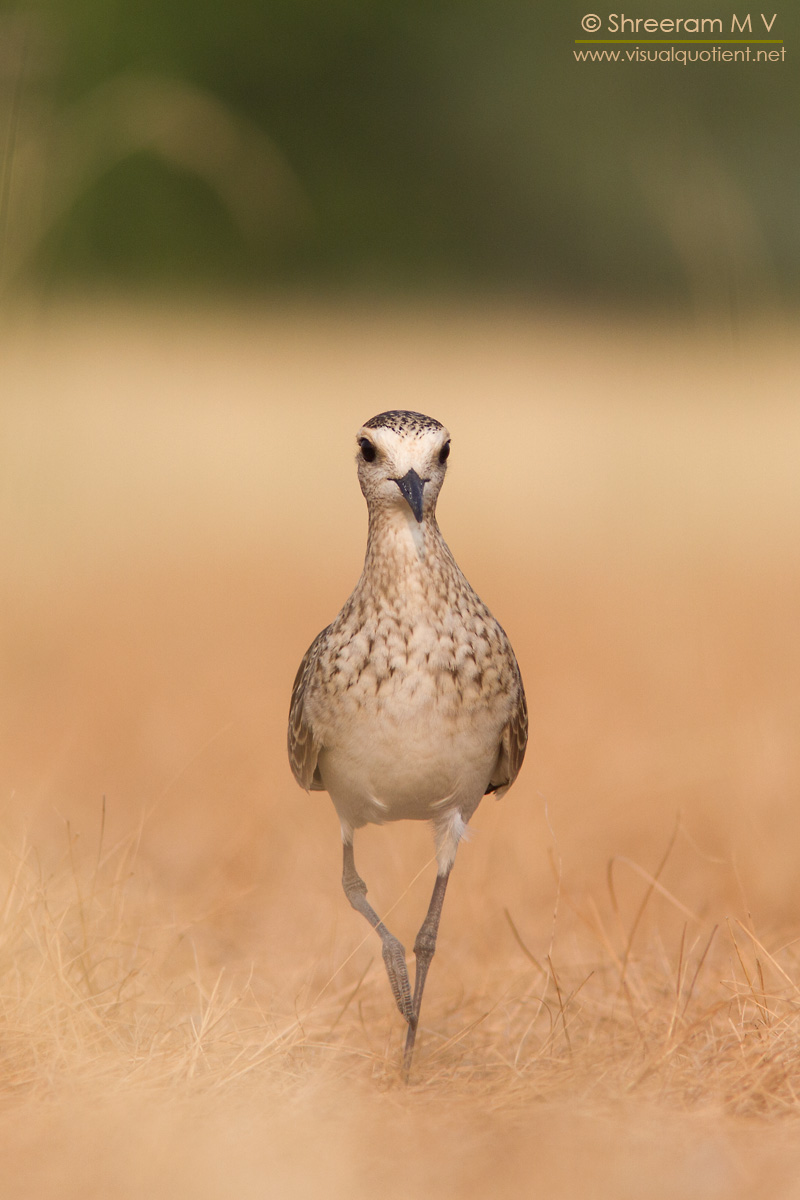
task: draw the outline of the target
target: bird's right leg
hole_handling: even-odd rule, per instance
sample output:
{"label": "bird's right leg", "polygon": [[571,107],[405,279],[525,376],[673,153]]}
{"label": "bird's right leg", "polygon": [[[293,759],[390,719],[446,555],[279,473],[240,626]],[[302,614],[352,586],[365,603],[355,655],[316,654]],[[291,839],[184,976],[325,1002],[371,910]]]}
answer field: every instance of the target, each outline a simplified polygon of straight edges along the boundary
{"label": "bird's right leg", "polygon": [[410,1025],[415,1018],[404,948],[397,938],[390,933],[366,899],[367,887],[355,869],[353,843],[343,843],[343,888],[352,907],[366,918],[381,938],[383,958],[392,991],[400,1013]]}

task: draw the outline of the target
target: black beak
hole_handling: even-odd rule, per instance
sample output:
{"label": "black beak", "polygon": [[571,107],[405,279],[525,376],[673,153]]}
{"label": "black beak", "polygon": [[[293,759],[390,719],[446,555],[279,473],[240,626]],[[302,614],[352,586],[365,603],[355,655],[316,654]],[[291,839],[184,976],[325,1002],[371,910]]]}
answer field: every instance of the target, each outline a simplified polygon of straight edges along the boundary
{"label": "black beak", "polygon": [[418,523],[422,523],[423,515],[423,488],[427,480],[422,480],[412,468],[403,478],[394,480],[412,511]]}

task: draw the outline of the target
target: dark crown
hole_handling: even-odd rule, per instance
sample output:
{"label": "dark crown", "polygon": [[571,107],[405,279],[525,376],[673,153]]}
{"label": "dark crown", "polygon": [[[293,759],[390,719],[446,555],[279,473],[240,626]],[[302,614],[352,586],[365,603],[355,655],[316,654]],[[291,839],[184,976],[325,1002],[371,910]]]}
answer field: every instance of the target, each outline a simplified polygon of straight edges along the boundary
{"label": "dark crown", "polygon": [[417,412],[405,410],[392,410],[377,415],[365,422],[364,428],[387,428],[398,434],[418,433],[443,429],[441,423],[430,417]]}

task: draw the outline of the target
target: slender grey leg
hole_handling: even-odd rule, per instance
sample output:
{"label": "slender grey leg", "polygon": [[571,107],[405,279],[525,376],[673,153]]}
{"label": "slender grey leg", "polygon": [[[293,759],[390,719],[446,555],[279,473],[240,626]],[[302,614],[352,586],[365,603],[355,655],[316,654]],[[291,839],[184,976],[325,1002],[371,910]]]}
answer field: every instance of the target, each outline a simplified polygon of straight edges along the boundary
{"label": "slender grey leg", "polygon": [[435,951],[437,934],[450,870],[437,876],[427,914],[417,936],[414,946],[416,961],[416,967],[413,1003],[413,1020],[409,1020],[409,1027],[406,1040],[403,1065],[406,1078],[410,1070],[426,977]]}
{"label": "slender grey leg", "polygon": [[415,1020],[415,1006],[412,1002],[404,948],[395,936],[390,933],[366,899],[367,887],[355,869],[353,845],[345,843],[343,847],[343,887],[350,904],[368,920],[381,938],[383,958],[393,994],[400,1012],[409,1025]]}

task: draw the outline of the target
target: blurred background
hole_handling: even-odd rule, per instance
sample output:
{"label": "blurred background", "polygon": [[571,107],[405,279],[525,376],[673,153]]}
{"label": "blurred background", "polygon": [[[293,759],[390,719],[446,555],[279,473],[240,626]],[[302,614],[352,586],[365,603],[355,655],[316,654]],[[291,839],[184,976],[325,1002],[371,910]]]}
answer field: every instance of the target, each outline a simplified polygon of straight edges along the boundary
{"label": "blurred background", "polygon": [[[129,1194],[230,1194],[258,1197],[282,1153],[305,1198],[311,1140],[332,1196],[425,1194],[428,1180],[456,1180],[452,1195],[526,1195],[531,1181],[576,1175],[559,1195],[795,1195],[800,813],[800,361],[800,158],[796,4],[778,11],[771,35],[786,39],[783,63],[578,63],[573,54],[585,8],[558,0],[135,0],[0,1],[0,975],[5,1096],[24,1096],[16,1125],[0,1123],[8,1175],[37,1181],[19,1196]],[[454,445],[438,513],[445,536],[469,579],[509,632],[526,682],[532,734],[525,767],[507,800],[481,804],[450,883],[418,1053],[419,1085],[395,1087],[401,1033],[374,938],[342,896],[339,828],[328,797],[298,790],[286,763],[285,725],[293,674],[308,644],[338,611],[362,568],[366,518],[353,467],[355,432],[366,418],[392,406],[428,411],[450,428]],[[407,823],[360,833],[357,859],[374,904],[409,948],[431,892],[430,831]],[[784,1118],[787,1192],[763,1180],[763,1124],[752,1125],[744,1152],[741,1115]],[[181,1104],[206,1086],[210,1137]],[[278,1099],[234,1091],[248,1068]],[[564,1134],[550,1139],[541,1114],[563,1104]],[[78,1079],[95,1087],[88,1116],[75,1103]],[[695,1124],[665,1135],[669,1106]],[[149,1117],[129,1100],[141,1082]],[[354,1162],[374,1167],[354,1188]]]}
{"label": "blurred background", "polygon": [[231,0],[229,4],[160,0],[127,5],[111,0],[56,0],[0,6],[0,138],[3,290],[87,288],[273,293],[313,291],[535,297],[631,310],[644,305],[731,322],[793,308],[800,298],[795,38],[800,17],[793,5],[780,11],[769,35],[786,39],[786,61],[766,64],[578,63],[573,52],[584,8],[551,0],[439,0],[374,4],[358,0]]}
{"label": "blurred background", "polygon": [[[429,410],[452,429],[454,455],[441,518],[459,561],[513,635],[533,706],[532,754],[518,790],[536,851],[519,873],[545,899],[552,889],[544,816],[548,798],[580,886],[602,888],[608,856],[619,850],[653,860],[681,812],[713,861],[747,860],[710,884],[697,860],[682,865],[702,907],[748,884],[782,923],[794,878],[791,842],[771,843],[800,780],[796,749],[798,644],[793,621],[800,525],[797,318],[799,287],[797,72],[792,60],[798,13],[780,12],[771,32],[787,41],[784,63],[585,63],[573,55],[583,9],[559,3],[276,1],[269,4],[44,0],[0,8],[0,387],[2,391],[6,718],[4,730],[8,791],[21,813],[95,822],[105,793],[108,829],[124,830],[150,813],[142,847],[177,893],[216,870],[221,891],[294,872],[298,819],[324,849],[323,903],[336,905],[337,830],[328,802],[297,796],[284,759],[284,716],[296,662],[354,585],[363,551],[364,509],[352,476],[351,435],[369,415],[391,406]],[[512,859],[519,829],[501,805],[499,820]],[[412,868],[396,851],[396,891]],[[282,912],[279,888],[259,912]]]}
{"label": "blurred background", "polygon": [[[0,241],[2,402],[9,792],[30,812],[94,813],[106,792],[110,825],[129,826],[157,796],[168,796],[142,845],[179,888],[192,870],[253,879],[284,838],[295,847],[298,813],[328,839],[332,861],[320,878],[335,881],[336,829],[330,808],[295,795],[284,759],[284,714],[296,662],[356,581],[363,547],[363,507],[352,477],[351,436],[366,417],[389,406],[428,410],[451,427],[455,455],[441,516],[460,561],[512,632],[532,698],[534,733],[525,809],[541,826],[549,776],[562,800],[578,879],[601,878],[609,853],[664,838],[686,806],[717,857],[739,813],[752,884],[777,908],[793,876],[788,843],[773,848],[769,873],[759,859],[797,782],[794,609],[798,523],[797,311],[799,280],[796,12],[779,12],[771,32],[787,42],[784,63],[582,63],[573,55],[583,9],[562,3],[312,0],[212,4],[179,0],[43,0],[0,8]],[[649,803],[664,815],[656,827],[640,816]],[[553,883],[540,853],[543,897]]]}

